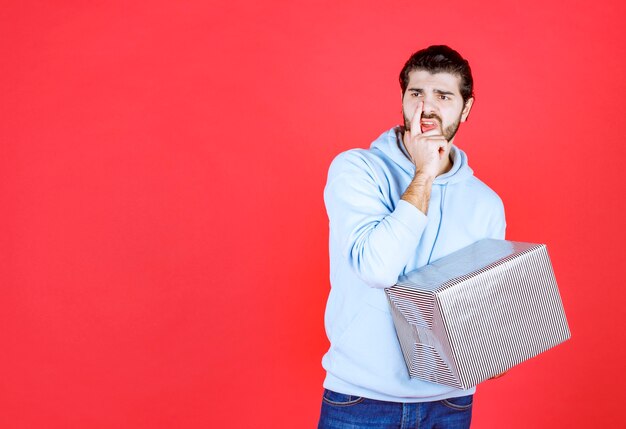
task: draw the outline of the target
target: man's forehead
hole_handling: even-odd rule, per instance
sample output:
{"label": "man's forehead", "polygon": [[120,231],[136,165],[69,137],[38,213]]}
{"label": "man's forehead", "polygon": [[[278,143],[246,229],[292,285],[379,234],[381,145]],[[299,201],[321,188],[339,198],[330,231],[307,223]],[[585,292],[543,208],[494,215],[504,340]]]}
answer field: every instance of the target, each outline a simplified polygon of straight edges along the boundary
{"label": "man's forehead", "polygon": [[426,86],[442,89],[451,90],[458,93],[460,88],[461,80],[460,76],[454,73],[444,72],[431,73],[425,70],[418,69],[410,72],[408,76],[409,77],[407,89],[416,88],[422,88]]}

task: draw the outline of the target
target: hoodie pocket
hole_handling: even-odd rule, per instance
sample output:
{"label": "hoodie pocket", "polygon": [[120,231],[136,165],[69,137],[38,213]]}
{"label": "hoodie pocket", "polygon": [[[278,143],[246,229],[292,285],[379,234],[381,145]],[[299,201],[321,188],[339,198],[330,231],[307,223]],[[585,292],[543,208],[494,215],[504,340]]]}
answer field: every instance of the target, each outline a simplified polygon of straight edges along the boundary
{"label": "hoodie pocket", "polygon": [[396,378],[400,375],[404,376],[408,375],[390,313],[374,307],[364,302],[359,312],[334,346],[334,360],[335,368],[345,381],[376,390],[380,388],[379,384]]}

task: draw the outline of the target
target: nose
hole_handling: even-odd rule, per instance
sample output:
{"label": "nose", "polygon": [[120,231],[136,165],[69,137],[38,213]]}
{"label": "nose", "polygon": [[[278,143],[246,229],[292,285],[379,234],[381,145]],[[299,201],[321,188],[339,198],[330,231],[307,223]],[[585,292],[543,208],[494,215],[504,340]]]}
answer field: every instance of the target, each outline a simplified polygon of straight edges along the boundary
{"label": "nose", "polygon": [[436,111],[436,101],[433,95],[431,94],[426,94],[423,99],[423,114],[428,114],[435,113]]}

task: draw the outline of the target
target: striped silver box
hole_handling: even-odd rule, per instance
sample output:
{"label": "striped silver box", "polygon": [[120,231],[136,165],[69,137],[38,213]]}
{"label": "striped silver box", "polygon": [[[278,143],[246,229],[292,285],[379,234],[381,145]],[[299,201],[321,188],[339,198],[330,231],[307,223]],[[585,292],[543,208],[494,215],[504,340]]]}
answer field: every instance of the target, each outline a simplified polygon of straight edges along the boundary
{"label": "striped silver box", "polygon": [[546,245],[485,239],[451,254],[437,261],[401,277],[396,285],[386,290],[396,330],[410,376],[433,382],[466,389],[503,372],[520,363],[570,338],[570,333],[547,250]]}

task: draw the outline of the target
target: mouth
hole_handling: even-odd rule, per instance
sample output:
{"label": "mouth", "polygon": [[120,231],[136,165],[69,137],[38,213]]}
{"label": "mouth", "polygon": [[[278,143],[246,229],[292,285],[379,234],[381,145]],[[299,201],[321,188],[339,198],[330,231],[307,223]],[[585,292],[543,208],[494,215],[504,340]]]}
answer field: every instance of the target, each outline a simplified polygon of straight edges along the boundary
{"label": "mouth", "polygon": [[420,122],[422,132],[426,132],[435,129],[437,129],[439,126],[437,121],[433,119],[422,119]]}

